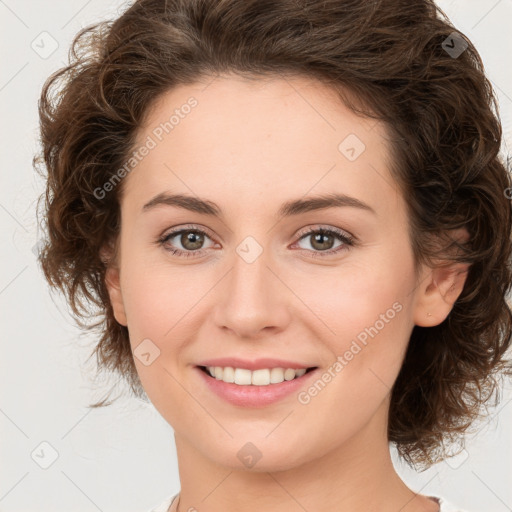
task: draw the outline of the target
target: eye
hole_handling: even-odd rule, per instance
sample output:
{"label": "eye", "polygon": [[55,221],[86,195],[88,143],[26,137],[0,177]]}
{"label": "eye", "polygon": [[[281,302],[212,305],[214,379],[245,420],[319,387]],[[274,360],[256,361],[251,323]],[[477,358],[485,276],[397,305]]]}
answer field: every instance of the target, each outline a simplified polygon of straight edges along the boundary
{"label": "eye", "polygon": [[[196,257],[202,255],[204,251],[203,246],[205,239],[210,239],[210,237],[204,230],[193,227],[187,227],[172,231],[162,236],[158,241],[165,249],[175,255],[186,257]],[[177,243],[181,245],[184,249],[174,248]]]}
{"label": "eye", "polygon": [[[179,257],[201,257],[207,249],[204,245],[206,239],[212,240],[212,237],[205,230],[192,226],[186,226],[167,233],[160,237],[157,241],[165,250]],[[356,244],[353,236],[337,228],[330,228],[318,227],[315,229],[310,229],[299,234],[300,237],[294,246],[303,240],[310,240],[310,245],[313,249],[303,249],[315,257],[323,257],[339,253]],[[333,249],[336,239],[341,243]],[[175,248],[178,243],[183,248]]]}
{"label": "eye", "polygon": [[[309,244],[313,249],[312,251],[308,249],[312,256],[317,257],[321,257],[338,253],[345,250],[349,247],[355,244],[353,236],[337,228],[316,228],[301,233],[298,243],[303,240],[310,240]],[[336,239],[341,243],[333,249],[333,247]]]}

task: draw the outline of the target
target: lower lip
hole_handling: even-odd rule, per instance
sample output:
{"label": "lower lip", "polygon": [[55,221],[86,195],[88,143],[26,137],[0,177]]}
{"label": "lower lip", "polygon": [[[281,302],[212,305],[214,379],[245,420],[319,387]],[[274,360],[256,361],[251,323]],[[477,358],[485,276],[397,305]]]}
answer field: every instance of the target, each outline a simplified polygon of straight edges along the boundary
{"label": "lower lip", "polygon": [[208,375],[198,367],[194,367],[209,388],[213,392],[233,405],[247,407],[263,407],[277,402],[285,397],[297,392],[306,384],[309,382],[311,376],[316,374],[318,369],[312,370],[300,377],[289,381],[284,381],[278,384],[271,384],[263,386],[247,385],[239,385],[222,381]]}

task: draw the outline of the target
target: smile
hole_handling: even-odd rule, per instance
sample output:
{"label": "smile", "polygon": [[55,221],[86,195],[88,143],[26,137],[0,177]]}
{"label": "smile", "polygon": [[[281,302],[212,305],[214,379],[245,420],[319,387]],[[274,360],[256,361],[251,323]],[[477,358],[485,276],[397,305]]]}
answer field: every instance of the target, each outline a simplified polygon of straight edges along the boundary
{"label": "smile", "polygon": [[289,381],[301,377],[308,372],[313,370],[314,368],[303,369],[279,368],[251,370],[242,368],[224,367],[217,367],[209,366],[200,368],[212,377],[227,383],[233,383],[242,386],[264,386],[281,383],[285,381]]}
{"label": "smile", "polygon": [[310,380],[319,371],[318,367],[295,369],[287,368],[257,369],[252,371],[244,368],[200,366],[194,368],[208,390],[218,397],[236,406],[248,408],[269,406],[282,400],[286,397],[296,395],[303,388],[309,385]]}

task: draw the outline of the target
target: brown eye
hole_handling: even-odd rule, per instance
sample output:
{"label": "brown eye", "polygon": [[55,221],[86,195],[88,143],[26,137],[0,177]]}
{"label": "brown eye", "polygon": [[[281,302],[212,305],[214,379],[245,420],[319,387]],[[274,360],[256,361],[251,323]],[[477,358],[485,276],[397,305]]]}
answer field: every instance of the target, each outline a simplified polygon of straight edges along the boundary
{"label": "brown eye", "polygon": [[187,232],[182,232],[179,240],[183,247],[188,250],[199,250],[204,242],[204,235],[196,231],[185,231]]}
{"label": "brown eye", "polygon": [[[298,243],[304,240],[309,241],[310,248],[302,248],[315,257],[322,257],[337,254],[348,249],[351,246],[355,245],[354,237],[336,228],[318,228],[307,231],[301,235]],[[335,245],[337,239],[339,243]]]}
{"label": "brown eye", "polygon": [[321,232],[314,234],[308,235],[310,238],[312,247],[320,251],[325,250],[331,249],[333,246],[335,241],[335,237],[327,233]]}
{"label": "brown eye", "polygon": [[206,238],[211,240],[209,235],[202,230],[194,228],[196,229],[185,229],[175,230],[161,237],[158,241],[165,249],[173,254],[180,256],[188,257],[201,255],[203,251]]}

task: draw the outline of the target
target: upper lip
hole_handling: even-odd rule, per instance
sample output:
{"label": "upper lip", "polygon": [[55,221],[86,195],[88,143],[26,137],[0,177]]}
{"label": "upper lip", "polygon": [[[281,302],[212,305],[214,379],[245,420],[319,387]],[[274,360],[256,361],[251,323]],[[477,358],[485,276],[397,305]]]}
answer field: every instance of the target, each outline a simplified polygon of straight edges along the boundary
{"label": "upper lip", "polygon": [[225,357],[223,358],[211,359],[203,361],[197,365],[199,366],[222,367],[231,367],[252,370],[277,368],[306,369],[311,368],[316,366],[292,361],[288,360],[271,358],[262,358],[250,360],[246,360],[234,357]]}

